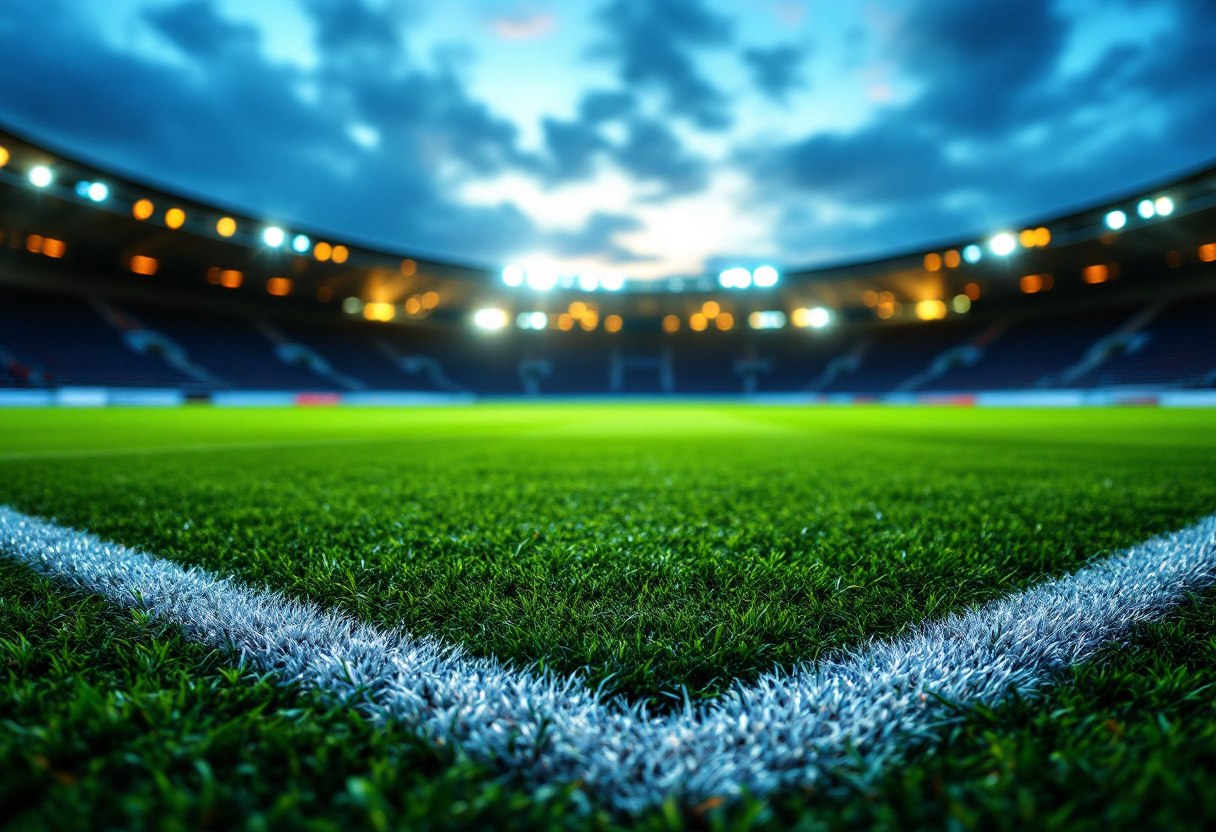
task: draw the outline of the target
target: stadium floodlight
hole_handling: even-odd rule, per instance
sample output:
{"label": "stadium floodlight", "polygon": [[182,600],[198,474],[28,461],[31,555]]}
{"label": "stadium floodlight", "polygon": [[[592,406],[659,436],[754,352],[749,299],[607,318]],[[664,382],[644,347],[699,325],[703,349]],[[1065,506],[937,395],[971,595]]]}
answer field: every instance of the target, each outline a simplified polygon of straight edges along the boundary
{"label": "stadium floodlight", "polygon": [[473,316],[473,322],[475,326],[481,329],[492,330],[499,330],[505,327],[508,322],[508,315],[504,310],[497,308],[485,308],[476,310]]}
{"label": "stadium floodlight", "polygon": [[46,187],[53,182],[53,173],[47,166],[39,165],[32,168],[29,172],[29,180],[35,187],[42,188]]}
{"label": "stadium floodlight", "polygon": [[756,286],[762,288],[770,288],[776,285],[779,279],[779,275],[776,269],[767,265],[763,265],[754,270],[752,277]]}
{"label": "stadium floodlight", "polygon": [[975,244],[970,244],[965,247],[962,252],[963,258],[967,263],[972,264],[979,263],[982,259],[982,251],[981,247]]}
{"label": "stadium floodlight", "polygon": [[547,291],[552,289],[557,285],[558,275],[556,268],[549,263],[539,262],[529,266],[526,273],[526,282],[528,287],[536,291]]}
{"label": "stadium floodlight", "polygon": [[277,248],[282,245],[285,239],[285,232],[280,228],[271,226],[265,229],[263,233],[263,239],[266,245],[273,248]]}
{"label": "stadium floodlight", "polygon": [[577,282],[580,289],[586,292],[592,292],[599,288],[599,280],[595,275],[587,274],[579,275]]}
{"label": "stadium floodlight", "polygon": [[99,182],[95,182],[90,184],[87,191],[87,195],[89,199],[96,203],[104,202],[109,197],[109,190],[106,184]]}
{"label": "stadium floodlight", "polygon": [[745,268],[736,267],[722,271],[719,276],[719,284],[724,288],[733,288],[746,289],[752,285],[752,274]]}
{"label": "stadium floodlight", "polygon": [[293,238],[292,245],[292,249],[298,253],[307,253],[311,246],[311,241],[309,237],[303,234],[298,234]]}
{"label": "stadium floodlight", "polygon": [[820,329],[825,327],[832,321],[832,314],[829,309],[822,307],[815,307],[808,310],[807,315],[807,323],[811,328]]}
{"label": "stadium floodlight", "polygon": [[1142,219],[1151,219],[1156,213],[1156,209],[1153,200],[1149,199],[1144,199],[1137,205],[1137,212]]}
{"label": "stadium floodlight", "polygon": [[610,274],[600,277],[600,285],[606,290],[612,292],[620,291],[624,285],[624,279],[619,275]]}
{"label": "stadium floodlight", "polygon": [[999,256],[1008,256],[1016,249],[1017,243],[1016,237],[1012,234],[1007,232],[1003,232],[994,236],[989,243],[989,247],[993,254]]}
{"label": "stadium floodlight", "polygon": [[1119,230],[1126,226],[1127,218],[1126,214],[1121,210],[1114,210],[1107,213],[1104,219],[1105,225],[1112,230]]}
{"label": "stadium floodlight", "polygon": [[1162,196],[1156,199],[1154,205],[1157,214],[1161,216],[1168,216],[1173,213],[1175,206],[1174,201],[1169,197]]}
{"label": "stadium floodlight", "polygon": [[524,278],[524,273],[523,269],[516,265],[509,265],[502,270],[502,279],[505,285],[512,287],[517,287],[523,284]]}
{"label": "stadium floodlight", "polygon": [[758,311],[752,312],[749,316],[749,325],[752,329],[763,330],[771,330],[784,328],[786,324],[786,316],[784,312],[778,310],[776,311]]}

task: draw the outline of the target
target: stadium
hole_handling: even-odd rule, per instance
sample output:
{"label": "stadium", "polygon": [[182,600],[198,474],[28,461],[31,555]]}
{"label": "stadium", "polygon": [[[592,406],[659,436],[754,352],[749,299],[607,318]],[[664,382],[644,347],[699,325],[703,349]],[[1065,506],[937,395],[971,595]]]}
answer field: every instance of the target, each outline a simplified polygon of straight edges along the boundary
{"label": "stadium", "polygon": [[451,397],[764,396],[806,401],[942,401],[958,403],[1214,403],[1216,382],[1216,169],[1208,169],[1077,212],[901,256],[781,275],[772,266],[733,267],[716,276],[630,281],[611,274],[561,274],[553,264],[507,265],[500,274],[361,246],[183,199],[85,166],[11,135],[3,135],[4,330],[5,398],[13,403],[82,400],[153,403],[203,399],[219,404],[384,403]]}
{"label": "stadium", "polygon": [[[11,829],[1209,829],[1216,822],[1216,106],[1198,112],[1198,150],[1124,172],[1052,148],[1062,161],[1053,169],[1020,121],[1008,145],[1032,147],[1035,165],[1057,172],[1084,169],[1087,189],[1070,181],[1064,197],[1009,198],[998,219],[923,226],[917,216],[895,211],[889,238],[852,250],[718,247],[704,214],[687,207],[702,269],[624,251],[629,232],[676,213],[642,189],[599,262],[575,250],[571,232],[532,236],[549,240],[516,257],[485,255],[498,230],[460,237],[460,246],[333,223],[325,205],[348,198],[344,211],[382,190],[362,175],[297,212],[223,184],[257,177],[244,164],[255,131],[228,133],[195,179],[147,148],[188,141],[195,101],[168,123],[67,128],[59,93],[87,99],[89,75],[119,102],[138,73],[134,46],[119,71],[96,56],[73,76],[63,49],[9,65],[31,79],[40,67],[49,78],[0,102],[0,824]],[[622,58],[622,78],[659,94],[671,120],[723,132],[709,111],[688,111],[701,49],[725,49],[761,14],[684,1],[610,4],[591,21],[662,56],[668,80]],[[207,67],[245,60],[216,42],[252,44],[256,14],[290,29],[291,13],[260,10],[238,27],[221,3],[149,4],[155,25],[205,41]],[[364,78],[381,64],[390,5],[362,1],[302,5],[357,45],[326,70]],[[576,31],[564,11],[521,6],[489,20],[486,37],[513,47]],[[743,56],[774,100],[819,89],[792,76],[777,96],[774,64],[754,49]],[[556,175],[522,141],[510,164],[559,193]],[[424,168],[443,168],[465,151],[428,133]],[[960,200],[962,216],[985,187],[997,198],[1031,184],[969,185],[943,200]],[[0,9],[0,56],[34,19]],[[469,191],[437,174],[446,202],[422,207],[455,223],[445,207]],[[240,112],[305,129],[261,98]],[[410,98],[413,119],[460,73]],[[897,80],[873,86],[875,107],[900,94]],[[784,5],[771,11],[782,33],[802,20]],[[342,139],[374,151],[371,126]],[[1095,130],[1090,112],[1075,102],[1067,117]],[[808,229],[837,214],[789,214]],[[767,209],[743,202],[732,224]],[[268,173],[263,194],[292,189]],[[903,132],[898,154],[913,154],[914,134]]]}

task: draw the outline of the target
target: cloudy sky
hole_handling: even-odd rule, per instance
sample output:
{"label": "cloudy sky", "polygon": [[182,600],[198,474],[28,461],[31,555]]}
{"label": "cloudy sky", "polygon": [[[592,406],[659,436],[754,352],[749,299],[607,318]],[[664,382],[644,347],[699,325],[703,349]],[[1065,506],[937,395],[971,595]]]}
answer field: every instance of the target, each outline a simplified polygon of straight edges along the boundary
{"label": "cloudy sky", "polygon": [[550,256],[576,269],[609,269],[637,277],[697,274],[769,261],[785,268],[876,255],[961,234],[978,233],[1080,203],[1216,159],[1216,7],[1210,0],[735,0],[255,0],[5,0],[0,6],[0,123],[117,169],[266,216],[390,244],[403,250],[495,267],[532,256]]}

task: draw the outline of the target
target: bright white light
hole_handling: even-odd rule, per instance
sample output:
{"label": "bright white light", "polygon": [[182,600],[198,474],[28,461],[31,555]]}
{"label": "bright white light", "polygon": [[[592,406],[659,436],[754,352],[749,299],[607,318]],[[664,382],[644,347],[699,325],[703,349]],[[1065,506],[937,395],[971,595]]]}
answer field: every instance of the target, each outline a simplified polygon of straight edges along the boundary
{"label": "bright white light", "polygon": [[1127,217],[1123,211],[1119,210],[1114,210],[1107,214],[1104,221],[1106,226],[1112,230],[1120,230],[1126,225]]}
{"label": "bright white light", "polygon": [[507,286],[514,287],[518,287],[523,283],[524,277],[524,272],[518,265],[509,265],[503,269],[502,276],[502,280]]}
{"label": "bright white light", "polygon": [[1158,215],[1163,216],[1168,216],[1174,212],[1175,205],[1172,199],[1168,197],[1159,197],[1155,202],[1155,209]]}
{"label": "bright white light", "polygon": [[763,288],[770,288],[777,284],[779,276],[777,270],[770,266],[765,265],[759,267],[754,271],[752,276],[756,286]]}
{"label": "bright white light", "polygon": [[542,330],[546,328],[548,324],[548,316],[543,312],[534,312],[530,314],[530,319],[531,328],[535,330]]}
{"label": "bright white light", "polygon": [[818,329],[827,326],[831,321],[832,316],[831,311],[823,307],[815,307],[808,310],[807,321],[810,327]]}
{"label": "bright white light", "polygon": [[620,291],[624,285],[624,280],[620,275],[611,274],[600,277],[600,283],[605,290],[613,292]]}
{"label": "bright white light", "polygon": [[753,329],[763,330],[780,329],[784,327],[786,323],[786,316],[784,312],[780,311],[755,311],[750,314],[749,319],[749,326]]}
{"label": "bright white light", "polygon": [[538,291],[547,291],[553,289],[557,283],[558,275],[556,268],[549,263],[535,263],[528,266],[526,274],[526,282],[529,288]]}
{"label": "bright white light", "polygon": [[266,245],[276,248],[282,245],[285,239],[285,234],[283,230],[277,227],[267,227],[263,233],[263,239]]}
{"label": "bright white light", "polygon": [[752,275],[747,269],[735,267],[721,272],[719,276],[719,283],[724,288],[734,288],[745,289],[752,285]]}
{"label": "bright white light", "polygon": [[87,192],[88,197],[93,201],[99,203],[105,201],[108,197],[109,193],[108,186],[103,183],[96,182],[89,185]]}
{"label": "bright white light", "polygon": [[993,237],[989,242],[989,246],[992,253],[998,256],[1007,256],[1015,250],[1017,244],[1014,235],[1010,233],[1000,233]]}
{"label": "bright white light", "polygon": [[42,188],[48,186],[53,180],[53,175],[50,169],[45,166],[40,165],[31,169],[29,173],[29,180],[35,187]]}
{"label": "bright white light", "polygon": [[504,310],[497,308],[484,308],[475,311],[473,318],[473,322],[476,327],[489,330],[499,330],[506,326],[508,322],[508,315]]}
{"label": "bright white light", "polygon": [[578,276],[578,285],[581,290],[587,292],[594,292],[599,286],[599,281],[595,275],[586,274]]}
{"label": "bright white light", "polygon": [[978,263],[982,258],[982,251],[979,245],[971,244],[963,248],[963,257],[965,261],[971,264]]}
{"label": "bright white light", "polygon": [[1156,213],[1156,209],[1152,200],[1150,199],[1144,199],[1137,205],[1137,212],[1141,218],[1146,219],[1152,218]]}
{"label": "bright white light", "polygon": [[305,253],[311,248],[311,241],[309,237],[300,233],[299,235],[295,236],[292,242],[292,246],[293,250],[299,253]]}

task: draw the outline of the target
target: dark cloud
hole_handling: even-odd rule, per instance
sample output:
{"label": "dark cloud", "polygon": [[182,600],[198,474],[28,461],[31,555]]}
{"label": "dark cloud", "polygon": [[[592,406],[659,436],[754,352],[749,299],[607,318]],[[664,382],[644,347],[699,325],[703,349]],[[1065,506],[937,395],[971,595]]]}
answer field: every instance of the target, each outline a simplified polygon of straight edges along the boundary
{"label": "dark cloud", "polygon": [[751,70],[754,82],[758,89],[774,101],[782,102],[792,90],[804,86],[806,80],[802,77],[801,69],[805,54],[804,50],[794,45],[783,45],[765,49],[761,48],[746,49],[742,54],[742,58]]}
{"label": "dark cloud", "polygon": [[[920,245],[943,238],[988,232],[995,226],[1074,206],[1137,183],[1161,178],[1216,155],[1216,86],[1216,52],[1196,33],[1216,22],[1216,13],[1208,3],[1178,0],[1172,4],[1178,25],[1169,50],[1143,44],[1119,46],[1086,73],[1062,78],[1059,71],[1070,29],[1047,0],[999,0],[988,4],[953,0],[920,6],[893,35],[890,52],[900,60],[900,70],[924,91],[908,105],[886,107],[859,131],[815,134],[783,146],[741,150],[738,159],[755,177],[758,192],[789,205],[778,225],[780,246],[818,260],[853,251],[870,253]],[[807,205],[808,199],[843,209],[821,213]]]}
{"label": "dark cloud", "polygon": [[596,212],[587,220],[582,229],[576,232],[561,232],[549,234],[545,239],[546,249],[559,256],[575,257],[593,255],[605,256],[611,261],[619,264],[641,262],[649,258],[638,257],[621,246],[615,239],[618,234],[638,230],[643,226],[636,218],[625,215]]}
{"label": "dark cloud", "polygon": [[670,129],[655,120],[637,119],[630,123],[628,140],[612,154],[617,164],[640,182],[658,185],[662,188],[654,197],[662,198],[694,192],[705,187],[708,177],[708,166],[704,160],[686,150]]}
{"label": "dark cloud", "polygon": [[562,121],[554,119],[545,119],[543,123],[546,145],[551,163],[542,170],[551,181],[567,181],[588,178],[594,171],[595,158],[609,146],[592,123],[585,121]]}
{"label": "dark cloud", "polygon": [[[0,101],[0,117],[14,126],[145,179],[272,217],[449,256],[495,261],[539,237],[531,223],[513,207],[483,208],[457,204],[438,171],[443,167],[483,174],[499,172],[520,160],[514,125],[494,117],[484,105],[470,98],[453,71],[412,69],[394,38],[385,33],[388,23],[354,1],[309,4],[318,21],[320,66],[309,74],[266,61],[256,31],[226,22],[209,3],[193,2],[160,7],[146,16],[150,25],[187,59],[185,65],[156,62],[107,47],[64,0],[0,6],[0,74],[24,80]],[[368,124],[382,137],[377,151],[369,152],[349,139],[347,124]],[[360,42],[373,42],[381,60],[374,73],[350,60]],[[299,93],[305,83],[314,89],[308,98]]]}
{"label": "dark cloud", "polygon": [[727,45],[732,37],[732,22],[710,11],[700,0],[612,0],[601,11],[599,17],[608,34],[596,52],[619,63],[622,82],[629,88],[639,87],[655,89],[663,94],[669,114],[684,117],[703,129],[721,129],[731,124],[728,98],[698,71],[693,57],[696,50]]}

